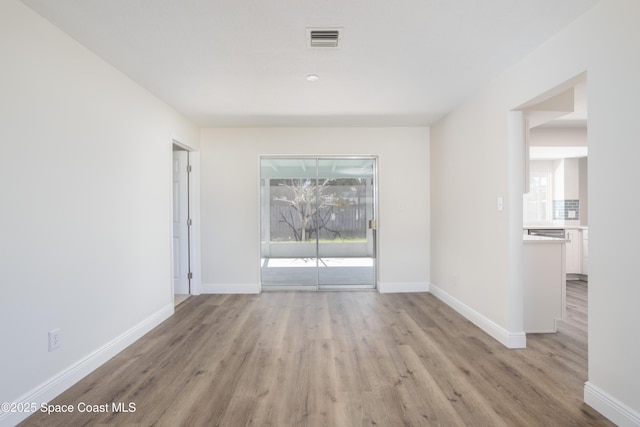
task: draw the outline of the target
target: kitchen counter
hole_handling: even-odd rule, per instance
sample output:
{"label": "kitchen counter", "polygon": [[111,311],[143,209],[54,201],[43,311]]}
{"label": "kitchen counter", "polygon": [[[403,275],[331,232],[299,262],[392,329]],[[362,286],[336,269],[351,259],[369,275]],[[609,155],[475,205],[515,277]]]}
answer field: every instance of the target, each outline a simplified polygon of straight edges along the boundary
{"label": "kitchen counter", "polygon": [[568,240],[562,238],[558,238],[545,236],[541,236],[523,235],[523,242],[526,243],[564,243]]}
{"label": "kitchen counter", "polygon": [[525,238],[525,243],[538,242],[543,242],[540,238],[532,239],[531,236],[542,236],[560,238],[565,238],[565,268],[567,280],[588,280],[589,252],[589,227],[584,225],[566,225],[562,226],[558,224],[544,226],[539,225],[531,225],[523,229],[523,236],[530,236]]}
{"label": "kitchen counter", "polygon": [[564,229],[580,229],[585,230],[589,228],[588,226],[576,225],[529,225],[531,226],[524,225],[523,228],[524,230],[533,229],[551,229],[555,230]]}

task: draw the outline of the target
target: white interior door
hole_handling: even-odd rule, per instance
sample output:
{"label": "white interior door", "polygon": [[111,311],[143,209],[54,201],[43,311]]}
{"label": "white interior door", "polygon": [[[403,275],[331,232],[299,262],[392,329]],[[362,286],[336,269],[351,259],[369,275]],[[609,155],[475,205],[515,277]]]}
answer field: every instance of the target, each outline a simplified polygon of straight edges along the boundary
{"label": "white interior door", "polygon": [[174,294],[189,294],[189,274],[190,270],[189,265],[189,223],[188,206],[189,202],[188,195],[188,151],[173,151],[173,270]]}

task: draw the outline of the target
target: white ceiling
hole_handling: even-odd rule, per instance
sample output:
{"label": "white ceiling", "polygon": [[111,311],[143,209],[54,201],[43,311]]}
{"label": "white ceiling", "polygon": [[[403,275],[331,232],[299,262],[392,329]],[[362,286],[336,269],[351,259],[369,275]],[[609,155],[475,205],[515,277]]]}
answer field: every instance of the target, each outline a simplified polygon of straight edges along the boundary
{"label": "white ceiling", "polygon": [[[26,4],[154,94],[202,126],[382,126],[429,125],[451,110],[474,91],[524,56],[595,4],[597,0],[224,0],[22,0]],[[344,28],[340,48],[309,48],[305,36],[309,27]],[[306,82],[307,74],[318,74],[318,82]]]}

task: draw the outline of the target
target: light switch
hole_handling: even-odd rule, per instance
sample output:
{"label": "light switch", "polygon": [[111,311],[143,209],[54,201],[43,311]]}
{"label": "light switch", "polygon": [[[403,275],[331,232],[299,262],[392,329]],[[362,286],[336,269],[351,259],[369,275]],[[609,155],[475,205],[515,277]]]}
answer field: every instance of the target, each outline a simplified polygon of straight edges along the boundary
{"label": "light switch", "polygon": [[504,210],[504,201],[503,197],[498,197],[497,200],[497,209],[500,213],[501,212]]}

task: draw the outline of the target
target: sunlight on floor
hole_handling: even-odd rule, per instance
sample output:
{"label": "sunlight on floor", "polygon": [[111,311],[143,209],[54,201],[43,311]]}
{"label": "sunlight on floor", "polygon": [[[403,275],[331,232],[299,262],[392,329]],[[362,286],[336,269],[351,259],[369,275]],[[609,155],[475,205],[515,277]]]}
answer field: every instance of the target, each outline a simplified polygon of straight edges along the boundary
{"label": "sunlight on floor", "polygon": [[[316,263],[316,258],[262,258],[262,267],[269,267],[273,268],[282,267],[315,267]],[[371,258],[320,258],[318,263],[319,267],[372,267],[374,260]]]}

